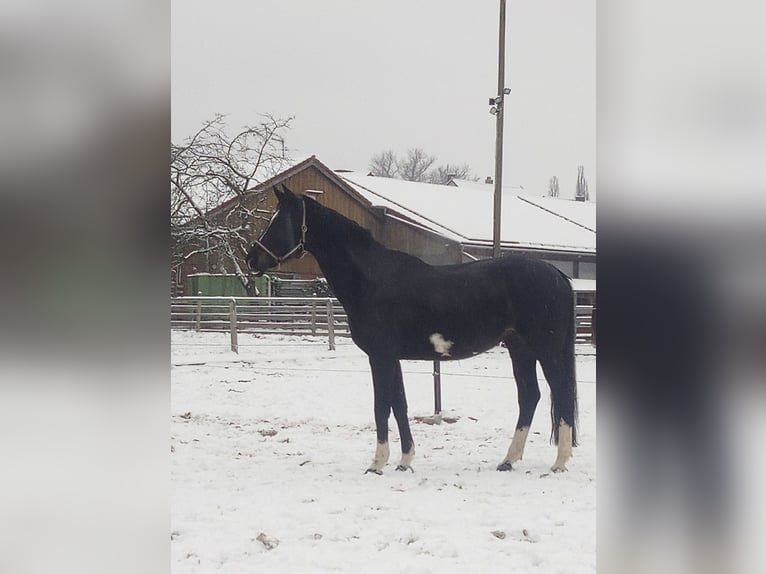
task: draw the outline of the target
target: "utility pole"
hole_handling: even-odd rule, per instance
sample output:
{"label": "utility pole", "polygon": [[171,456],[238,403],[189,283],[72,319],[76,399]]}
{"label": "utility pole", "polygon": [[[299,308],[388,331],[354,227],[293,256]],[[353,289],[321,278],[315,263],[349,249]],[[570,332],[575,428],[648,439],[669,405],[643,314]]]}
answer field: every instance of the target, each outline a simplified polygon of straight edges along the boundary
{"label": "utility pole", "polygon": [[500,0],[499,29],[498,74],[497,96],[490,99],[490,112],[496,115],[496,142],[493,214],[493,258],[499,257],[501,253],[500,243],[501,223],[502,177],[503,143],[504,96],[511,92],[505,88],[505,26],[506,0]]}

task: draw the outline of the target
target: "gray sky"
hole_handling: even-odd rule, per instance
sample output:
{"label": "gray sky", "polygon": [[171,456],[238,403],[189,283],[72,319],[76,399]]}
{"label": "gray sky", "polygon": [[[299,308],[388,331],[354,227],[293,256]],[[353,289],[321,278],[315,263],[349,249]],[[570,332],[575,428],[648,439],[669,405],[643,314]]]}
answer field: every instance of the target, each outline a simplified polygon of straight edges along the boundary
{"label": "gray sky", "polygon": [[[365,170],[372,155],[389,147],[402,154],[408,147],[421,147],[438,158],[438,163],[468,163],[481,179],[494,173],[495,120],[486,101],[496,92],[499,1],[445,2],[441,0],[389,0],[385,2],[258,0],[172,0],[172,136],[175,142],[187,138],[217,112],[228,114],[231,129],[256,121],[259,112],[296,116],[286,140],[296,157],[314,154],[331,168]],[[562,197],[573,196],[578,164],[584,165],[591,193],[595,193],[596,57],[595,0],[507,0],[506,85],[514,90],[506,101],[504,183],[546,190],[550,176],[558,175]]]}

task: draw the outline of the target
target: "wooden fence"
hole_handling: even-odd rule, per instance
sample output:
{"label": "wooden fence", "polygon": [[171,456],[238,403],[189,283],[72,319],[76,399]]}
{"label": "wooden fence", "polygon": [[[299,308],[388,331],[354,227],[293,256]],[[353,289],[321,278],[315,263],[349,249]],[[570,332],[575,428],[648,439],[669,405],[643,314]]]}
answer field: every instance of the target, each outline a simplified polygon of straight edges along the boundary
{"label": "wooden fence", "polygon": [[[171,329],[228,332],[231,336],[231,350],[238,352],[238,333],[327,336],[329,349],[334,350],[337,337],[351,337],[346,314],[338,300],[333,298],[271,297],[180,297],[171,299]],[[575,309],[576,333],[576,343],[591,343],[592,332],[591,315],[592,307],[588,305],[577,305]]]}
{"label": "wooden fence", "polygon": [[237,333],[327,336],[330,350],[334,349],[336,337],[350,336],[346,313],[336,298],[260,297],[180,297],[171,299],[171,329],[203,331],[226,331],[231,333],[231,346],[234,351],[238,350]]}
{"label": "wooden fence", "polygon": [[593,305],[575,305],[575,323],[576,343],[590,343],[595,345],[594,333],[592,319]]}

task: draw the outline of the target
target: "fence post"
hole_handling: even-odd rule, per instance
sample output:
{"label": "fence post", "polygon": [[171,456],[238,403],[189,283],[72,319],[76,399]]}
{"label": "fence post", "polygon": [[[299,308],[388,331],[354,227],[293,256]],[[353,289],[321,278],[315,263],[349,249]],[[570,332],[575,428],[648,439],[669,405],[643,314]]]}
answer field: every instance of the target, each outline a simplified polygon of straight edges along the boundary
{"label": "fence post", "polygon": [[441,388],[440,365],[440,360],[434,360],[433,364],[434,372],[433,370],[434,388],[434,407],[435,411],[434,414],[438,414],[442,411],[441,396]]}
{"label": "fence post", "polygon": [[312,301],[311,313],[310,318],[310,323],[311,331],[312,335],[316,335],[317,329],[317,306],[316,301]]}
{"label": "fence post", "polygon": [[578,326],[577,303],[577,292],[573,290],[572,296],[573,298],[573,315],[572,319],[574,323],[573,327],[574,339],[573,344],[576,350],[578,331]]}
{"label": "fence post", "polygon": [[237,315],[236,300],[232,298],[229,305],[231,340],[231,350],[238,353],[237,326]]}
{"label": "fence post", "polygon": [[198,301],[196,306],[195,325],[195,331],[200,333],[201,327],[202,302]]}
{"label": "fence post", "polygon": [[333,302],[331,298],[327,298],[327,318],[328,328],[329,346],[329,350],[335,350],[335,344],[334,321],[334,315]]}

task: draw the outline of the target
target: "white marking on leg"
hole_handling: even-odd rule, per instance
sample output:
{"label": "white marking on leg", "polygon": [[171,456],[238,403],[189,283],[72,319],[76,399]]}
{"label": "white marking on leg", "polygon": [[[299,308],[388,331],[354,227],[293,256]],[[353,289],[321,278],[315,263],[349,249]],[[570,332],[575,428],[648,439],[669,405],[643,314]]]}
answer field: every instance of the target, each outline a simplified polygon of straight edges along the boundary
{"label": "white marking on leg", "polygon": [[522,427],[516,429],[509,449],[503,463],[507,463],[512,464],[522,459],[523,454],[529,431],[529,427]]}
{"label": "white marking on leg", "polygon": [[450,356],[450,350],[454,343],[453,341],[445,340],[441,333],[435,333],[430,335],[429,339],[434,347],[435,351],[445,357]]}
{"label": "white marking on leg", "polygon": [[402,469],[407,469],[411,468],[411,463],[414,457],[415,453],[414,443],[409,452],[406,453],[402,453],[401,461],[398,468]]}
{"label": "white marking on leg", "polygon": [[567,461],[572,457],[572,428],[562,418],[559,425],[558,455],[556,460],[551,468],[553,472],[567,471],[566,465]]}
{"label": "white marking on leg", "polygon": [[389,442],[385,442],[383,443],[377,443],[375,455],[372,463],[368,470],[371,471],[380,472],[387,463],[390,455]]}

